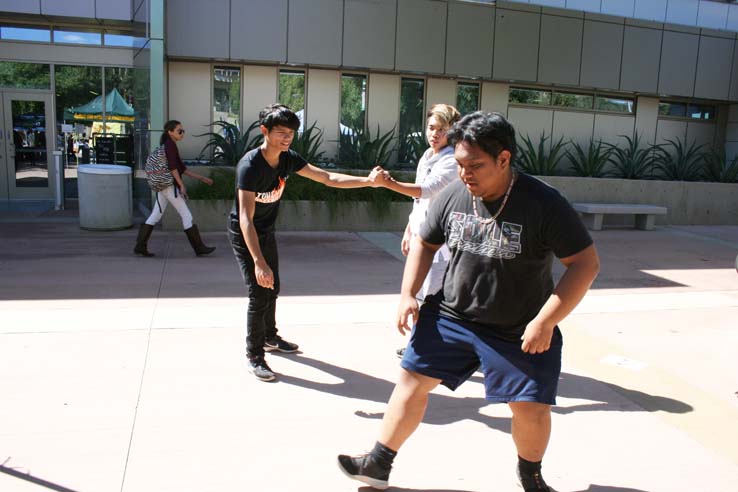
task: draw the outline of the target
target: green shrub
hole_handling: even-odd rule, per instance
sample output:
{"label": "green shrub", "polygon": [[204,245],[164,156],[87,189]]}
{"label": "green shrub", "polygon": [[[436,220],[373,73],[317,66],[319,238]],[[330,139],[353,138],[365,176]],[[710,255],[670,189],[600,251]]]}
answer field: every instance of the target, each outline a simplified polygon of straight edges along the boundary
{"label": "green shrub", "polygon": [[353,130],[353,133],[340,133],[339,138],[339,146],[338,163],[344,167],[356,169],[371,169],[377,165],[387,168],[390,157],[394,149],[393,143],[395,131],[394,128],[382,135],[380,133],[379,127],[377,127],[376,137],[372,137],[371,130]]}
{"label": "green shrub", "polygon": [[732,161],[728,162],[724,148],[717,150],[713,148],[708,151],[704,154],[705,165],[703,171],[703,178],[707,181],[713,182],[734,183],[738,182],[738,156],[734,157]]}
{"label": "green shrub", "polygon": [[200,152],[198,159],[206,158],[212,151],[212,157],[211,164],[215,165],[235,167],[243,156],[248,151],[259,146],[263,141],[263,136],[258,131],[256,136],[251,136],[251,132],[259,129],[259,122],[253,122],[242,134],[237,125],[224,121],[216,121],[209,126],[214,127],[219,127],[222,129],[218,132],[209,132],[194,136],[198,137],[205,136],[210,137]]}
{"label": "green shrub", "polygon": [[595,141],[591,138],[586,149],[577,142],[571,141],[573,150],[567,150],[565,154],[569,161],[571,169],[575,176],[590,177],[603,177],[605,173],[604,169],[609,160],[612,150],[605,144],[601,141]]}
{"label": "green shrub", "polygon": [[613,166],[614,170],[609,173],[614,177],[625,179],[643,179],[651,175],[654,167],[655,157],[655,150],[661,146],[656,144],[642,148],[640,137],[637,133],[633,138],[626,135],[620,135],[620,137],[625,139],[627,144],[624,148],[614,144],[606,144],[612,152],[610,157],[610,161]]}
{"label": "green shrub", "polygon": [[655,167],[659,172],[659,177],[669,180],[680,181],[695,181],[699,180],[703,173],[704,152],[703,151],[704,145],[697,145],[696,141],[688,145],[680,139],[666,139],[666,144],[655,149]]}
{"label": "green shrub", "polygon": [[543,132],[539,141],[538,146],[534,145],[528,136],[522,137],[523,145],[518,146],[517,164],[525,173],[540,176],[551,176],[560,174],[558,167],[559,163],[563,157],[562,151],[564,150],[565,144],[562,137],[557,141],[551,143],[550,149],[546,150],[546,142],[549,138]]}
{"label": "green shrub", "polygon": [[317,122],[312,122],[314,123],[302,132],[296,135],[290,147],[304,158],[308,163],[315,164],[319,162],[323,159],[325,152],[320,150],[323,140],[323,131],[316,127]]}
{"label": "green shrub", "polygon": [[424,153],[428,147],[424,135],[415,133],[408,135],[406,142],[408,151],[407,156],[408,160],[412,163],[417,164]]}

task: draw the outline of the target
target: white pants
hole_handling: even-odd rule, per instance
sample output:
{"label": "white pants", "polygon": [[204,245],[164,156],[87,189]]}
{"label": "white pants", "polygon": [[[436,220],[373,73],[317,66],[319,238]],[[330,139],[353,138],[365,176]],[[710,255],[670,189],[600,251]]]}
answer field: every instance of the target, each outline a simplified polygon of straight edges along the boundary
{"label": "white pants", "polygon": [[173,185],[157,193],[156,197],[156,201],[153,205],[153,209],[151,214],[146,221],[146,224],[153,226],[157,224],[161,219],[168,203],[171,203],[180,215],[184,229],[186,230],[191,228],[193,224],[193,218],[184,198],[179,191],[175,194],[175,185]]}
{"label": "white pants", "polygon": [[429,271],[420,289],[416,295],[416,299],[422,303],[427,295],[436,293],[443,288],[443,281],[448,263],[450,258],[450,251],[444,243],[435,254]]}

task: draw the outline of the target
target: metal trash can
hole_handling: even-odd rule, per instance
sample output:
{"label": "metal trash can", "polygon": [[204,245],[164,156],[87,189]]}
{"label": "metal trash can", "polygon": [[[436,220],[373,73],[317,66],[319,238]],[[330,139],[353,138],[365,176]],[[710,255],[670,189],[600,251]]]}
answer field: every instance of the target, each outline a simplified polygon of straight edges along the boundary
{"label": "metal trash can", "polygon": [[132,227],[132,170],[129,166],[102,164],[78,165],[79,218],[80,222],[80,228],[88,230],[118,230]]}

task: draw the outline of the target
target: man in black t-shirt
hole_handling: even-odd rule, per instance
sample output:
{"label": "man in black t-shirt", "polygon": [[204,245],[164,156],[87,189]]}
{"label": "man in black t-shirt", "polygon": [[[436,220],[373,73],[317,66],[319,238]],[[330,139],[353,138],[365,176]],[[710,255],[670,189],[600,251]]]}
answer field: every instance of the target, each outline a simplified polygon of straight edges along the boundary
{"label": "man in black t-shirt", "polygon": [[325,171],[308,163],[299,154],[289,149],[300,123],[297,115],[284,105],[274,104],[260,111],[260,129],[265,141],[259,148],[247,152],[238,164],[236,171],[236,196],[230,216],[228,231],[231,244],[248,290],[247,326],[246,349],[249,370],[258,380],[271,381],[277,378],[265,361],[265,351],[297,352],[298,346],[281,338],[277,333],[275,318],[276,300],[280,289],[277,245],[274,232],[281,197],[289,177],[295,173],[331,187],[342,188],[354,188],[376,186],[372,179],[377,170],[372,171],[369,177],[359,177]]}
{"label": "man in black t-shirt", "polygon": [[[350,477],[381,489],[387,488],[391,466],[398,449],[414,431],[424,416],[429,393],[440,383],[454,390],[479,369],[484,373],[485,397],[490,402],[507,402],[512,411],[512,436],[518,453],[518,477],[525,492],[549,492],[541,473],[541,463],[550,435],[550,407],[554,404],[561,365],[562,334],[557,326],[582,299],[599,271],[599,261],[593,242],[574,209],[555,189],[511,167],[516,151],[514,128],[501,114],[477,112],[463,117],[448,133],[449,143],[454,146],[461,181],[446,188],[433,204],[409,254],[404,272],[396,326],[404,335],[411,315],[415,321],[398,382],[388,404],[377,443],[371,452],[356,456],[338,455],[340,469]],[[441,292],[427,298],[420,310],[415,298],[437,250],[445,242],[452,253]],[[567,269],[555,286],[551,270],[554,255]]]}

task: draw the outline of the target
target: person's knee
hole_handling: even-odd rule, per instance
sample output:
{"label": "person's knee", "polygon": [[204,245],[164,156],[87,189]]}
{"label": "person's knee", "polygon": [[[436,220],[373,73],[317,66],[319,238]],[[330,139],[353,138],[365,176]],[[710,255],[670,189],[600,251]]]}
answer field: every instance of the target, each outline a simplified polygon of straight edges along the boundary
{"label": "person's knee", "polygon": [[427,396],[440,382],[440,380],[433,378],[411,371],[402,368],[397,384],[398,390],[408,398],[422,398]]}
{"label": "person's knee", "polygon": [[271,303],[271,297],[267,295],[254,295],[249,297],[248,307],[248,311],[258,313],[265,312],[269,307]]}
{"label": "person's knee", "polygon": [[551,405],[534,402],[510,402],[509,405],[513,414],[514,418],[531,422],[541,422],[550,419],[551,409]]}

